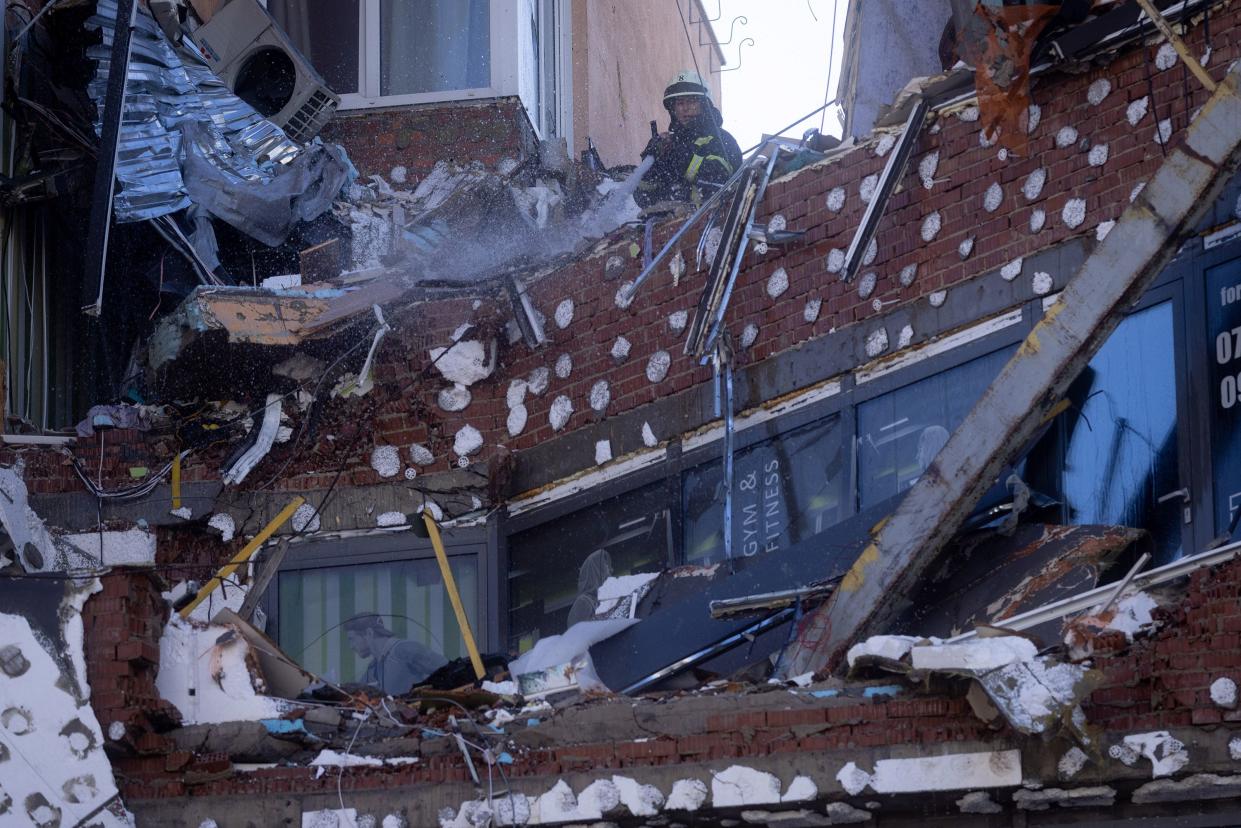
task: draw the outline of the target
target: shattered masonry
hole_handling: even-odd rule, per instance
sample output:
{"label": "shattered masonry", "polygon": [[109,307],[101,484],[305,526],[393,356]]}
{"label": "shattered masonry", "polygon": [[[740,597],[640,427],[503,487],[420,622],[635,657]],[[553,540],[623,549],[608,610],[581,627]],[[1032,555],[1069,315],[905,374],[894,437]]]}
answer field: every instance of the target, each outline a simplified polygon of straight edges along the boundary
{"label": "shattered masonry", "polygon": [[[197,286],[161,310],[139,356],[152,400],[231,400],[187,411],[152,405],[121,426],[137,405],[95,411],[66,451],[5,445],[2,516],[14,548],[0,550],[0,566],[25,575],[103,564],[83,604],[81,727],[58,734],[85,770],[42,796],[65,817],[161,822],[427,825],[554,824],[611,820],[840,824],[923,820],[931,799],[940,818],[1030,811],[1102,816],[1169,802],[1223,820],[1241,798],[1236,682],[1241,679],[1241,567],[1229,549],[1164,581],[1025,625],[1033,613],[1117,579],[1152,541],[1136,529],[1054,525],[1034,486],[1006,485],[1013,514],[958,542],[894,634],[856,642],[848,667],[833,675],[770,673],[806,607],[852,584],[849,568],[882,515],[856,514],[827,553],[809,537],[733,566],[707,556],[707,565],[634,573],[619,557],[570,574],[566,593],[538,598],[582,623],[565,634],[507,638],[518,605],[497,560],[520,531],[614,521],[639,478],[665,510],[683,505],[664,464],[699,471],[723,452],[714,372],[683,351],[710,261],[729,252],[696,229],[633,297],[627,290],[688,214],[648,223],[609,213],[605,238],[551,238],[590,198],[601,211],[608,193],[525,160],[539,154],[516,101],[457,106],[499,137],[459,165],[369,145],[371,133],[405,137],[429,116],[392,111],[338,119],[324,131],[383,175],[357,180],[331,214],[354,238],[350,257],[298,258],[296,284]],[[1183,82],[1169,45],[1129,45],[1080,74],[1052,71],[1034,80],[1025,154],[980,135],[978,108],[940,111],[916,140],[900,191],[887,204],[856,288],[835,275],[899,137],[888,130],[773,179],[756,214],[767,230],[805,234],[744,256],[727,314],[742,472],[759,430],[828,402],[858,412],[871,383],[1054,314],[1056,296],[1177,144],[1208,92]],[[337,565],[389,543],[426,568],[408,580],[448,605],[422,514],[441,524],[452,562],[478,561],[455,575],[470,607],[489,602],[475,631],[486,652],[526,658],[489,661],[479,688],[469,666],[437,690],[385,696],[293,665],[316,641],[282,647],[257,629],[283,624],[278,605],[246,601],[271,555],[286,556],[277,578],[302,578],[299,556]],[[1192,21],[1185,39],[1218,81],[1241,54],[1241,10],[1222,2]],[[0,625],[0,663],[9,679],[28,662],[50,686],[77,666],[54,662],[31,614]],[[618,698],[607,693],[646,679],[658,645],[711,649],[724,631],[740,643],[674,675],[656,697]],[[174,611],[288,506],[273,541],[184,620]],[[0,748],[19,752],[42,722],[0,684]],[[0,815],[23,806],[36,821],[51,815],[0,771]],[[476,240],[501,227],[537,243],[501,259]],[[1203,235],[1236,221],[1233,185]],[[716,617],[717,602],[755,600],[760,614]],[[624,514],[625,529],[672,533],[643,514]],[[568,530],[544,543],[548,556],[576,541]],[[56,604],[84,594],[56,581]],[[13,596],[25,580],[0,583]]]}

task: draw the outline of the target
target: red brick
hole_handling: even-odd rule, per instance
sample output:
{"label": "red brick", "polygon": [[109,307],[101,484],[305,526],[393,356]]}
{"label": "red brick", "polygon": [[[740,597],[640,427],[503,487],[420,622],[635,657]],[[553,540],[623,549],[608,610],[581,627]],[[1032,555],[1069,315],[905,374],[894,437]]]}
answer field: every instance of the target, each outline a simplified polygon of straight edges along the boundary
{"label": "red brick", "polygon": [[718,732],[735,733],[745,728],[752,729],[761,728],[767,725],[767,714],[762,711],[746,711],[738,713],[713,714],[707,717],[706,728],[708,732]]}
{"label": "red brick", "polygon": [[824,707],[802,707],[802,708],[767,711],[766,717],[769,726],[774,728],[821,724],[827,720]]}

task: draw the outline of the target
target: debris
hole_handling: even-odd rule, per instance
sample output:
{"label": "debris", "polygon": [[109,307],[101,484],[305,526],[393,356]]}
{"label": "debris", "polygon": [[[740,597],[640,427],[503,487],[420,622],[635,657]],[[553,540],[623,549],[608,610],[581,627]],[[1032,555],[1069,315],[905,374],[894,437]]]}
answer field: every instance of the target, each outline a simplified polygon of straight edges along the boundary
{"label": "debris", "polygon": [[104,807],[118,795],[100,724],[91,705],[83,638],[82,605],[103,587],[95,578],[53,587],[61,602],[49,608],[58,619],[60,641],[48,641],[47,632],[20,615],[0,611],[0,663],[4,668],[4,726],[0,731],[0,761],[5,769],[0,797],[0,818],[17,825],[55,825],[54,814],[66,823],[89,823],[111,828],[134,825],[131,817],[123,810]]}
{"label": "debris", "polygon": [[1088,758],[1087,756],[1080,748],[1073,746],[1068,749],[1063,755],[1059,761],[1057,766],[1060,777],[1065,780],[1070,779],[1080,772],[1086,763]]}
{"label": "debris", "polygon": [[1079,807],[1112,807],[1117,793],[1113,788],[1105,786],[1097,786],[1077,789],[1068,789],[1050,788],[1034,791],[1022,789],[1013,793],[1013,800],[1019,809],[1030,811],[1042,811],[1050,809],[1053,804],[1064,808]]}
{"label": "debris", "polygon": [[241,483],[252,470],[270,450],[275,440],[276,434],[279,428],[282,410],[282,396],[272,392],[267,397],[262,424],[253,443],[231,466],[224,470],[222,478],[225,485]]}
{"label": "debris", "polygon": [[[1037,649],[1033,643],[1025,638],[1014,636],[974,639],[962,644],[915,644],[910,651],[913,668],[919,670],[958,671],[972,673],[987,672],[1011,665],[1031,661],[1037,657]],[[851,655],[856,647],[850,650]]]}
{"label": "debris", "polygon": [[991,799],[990,793],[982,791],[975,791],[967,794],[956,802],[961,812],[968,814],[991,814],[1003,812],[1003,806]]}
{"label": "debris", "polygon": [[437,371],[446,379],[453,383],[467,387],[490,376],[495,367],[495,348],[493,342],[489,358],[487,346],[476,340],[464,340],[447,347],[430,348],[429,355]]}
{"label": "debris", "polygon": [[876,761],[875,770],[867,784],[876,792],[883,794],[959,790],[969,788],[1013,787],[1021,783],[1020,751],[1015,750],[965,753],[902,759],[885,759]]}
{"label": "debris", "polygon": [[696,779],[682,779],[675,782],[665,804],[665,810],[672,811],[687,811],[691,812],[699,810],[706,801],[708,794],[708,787],[703,781]]}
{"label": "debris", "polygon": [[853,796],[859,795],[871,782],[872,776],[859,768],[853,762],[849,762],[837,773],[836,778],[846,792]]}
{"label": "debris", "polygon": [[1179,780],[1161,779],[1147,783],[1134,790],[1132,797],[1133,802],[1137,805],[1170,802],[1199,802],[1204,800],[1229,799],[1241,796],[1241,776],[1225,776],[1214,774],[1195,774]]}
{"label": "debris", "polygon": [[781,802],[781,784],[779,779],[772,774],[737,765],[733,765],[721,772],[712,774],[712,804],[714,808],[769,804],[775,804]]}
{"label": "debris", "polygon": [[[1189,756],[1183,743],[1173,737],[1166,730],[1125,736],[1122,741],[1123,748],[1133,754],[1144,757],[1151,762],[1152,774],[1155,778],[1174,775],[1189,762]],[[1118,757],[1117,745],[1112,747],[1114,759]]]}

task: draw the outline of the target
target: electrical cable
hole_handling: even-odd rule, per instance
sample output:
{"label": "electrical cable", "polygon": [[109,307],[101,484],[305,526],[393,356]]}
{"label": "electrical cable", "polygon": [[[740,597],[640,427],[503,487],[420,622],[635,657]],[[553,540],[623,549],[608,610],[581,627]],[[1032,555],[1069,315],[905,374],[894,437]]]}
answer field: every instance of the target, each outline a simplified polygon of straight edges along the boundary
{"label": "electrical cable", "polygon": [[822,108],[822,114],[819,131],[821,135],[825,128],[826,110],[829,105],[829,97],[831,93],[835,61],[835,53],[837,22],[839,7],[839,0],[831,0],[833,6],[831,32],[829,42],[827,68],[827,78],[825,84],[824,104]]}

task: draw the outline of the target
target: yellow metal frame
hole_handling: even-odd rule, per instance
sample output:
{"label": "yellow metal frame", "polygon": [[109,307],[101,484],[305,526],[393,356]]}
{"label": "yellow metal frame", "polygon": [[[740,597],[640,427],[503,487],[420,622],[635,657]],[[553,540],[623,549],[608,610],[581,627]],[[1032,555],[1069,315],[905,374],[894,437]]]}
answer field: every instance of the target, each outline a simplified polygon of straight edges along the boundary
{"label": "yellow metal frame", "polygon": [[430,514],[424,511],[423,519],[432,543],[446,589],[463,637],[477,679],[482,680],[485,676],[485,669],[463,606],[454,577],[451,571],[437,524]]}
{"label": "yellow metal frame", "polygon": [[301,496],[294,498],[283,510],[248,543],[209,581],[201,588],[193,600],[179,611],[181,618],[186,618],[226,579],[245,563],[280,526],[284,524],[305,501]]}

